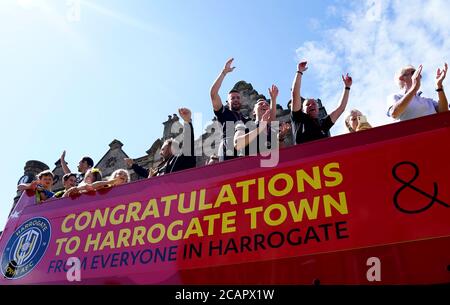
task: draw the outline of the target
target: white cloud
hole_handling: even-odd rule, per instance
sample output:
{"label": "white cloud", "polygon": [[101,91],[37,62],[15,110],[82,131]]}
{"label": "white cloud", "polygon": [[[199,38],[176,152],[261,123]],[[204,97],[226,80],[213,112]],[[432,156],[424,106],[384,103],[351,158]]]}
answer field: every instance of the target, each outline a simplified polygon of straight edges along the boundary
{"label": "white cloud", "polygon": [[[411,64],[416,66],[423,64],[424,70],[421,90],[425,95],[437,99],[434,89],[436,69],[449,60],[450,50],[450,18],[446,17],[450,7],[450,2],[446,0],[368,0],[364,2],[355,0],[342,2],[343,6],[337,9],[333,6],[333,13],[341,18],[342,22],[340,26],[323,30],[317,40],[304,42],[297,50],[298,59],[307,59],[310,66],[307,77],[304,77],[302,95],[308,95],[308,91],[317,87],[315,94],[322,99],[329,112],[336,106],[340,98],[343,85],[339,75],[349,72],[354,79],[347,111],[356,107],[366,114],[371,124],[377,126],[392,122],[386,115],[386,97],[399,90],[394,79],[395,72],[404,65]],[[344,115],[337,122],[332,134],[345,133]],[[444,85],[450,80],[445,79]]]}

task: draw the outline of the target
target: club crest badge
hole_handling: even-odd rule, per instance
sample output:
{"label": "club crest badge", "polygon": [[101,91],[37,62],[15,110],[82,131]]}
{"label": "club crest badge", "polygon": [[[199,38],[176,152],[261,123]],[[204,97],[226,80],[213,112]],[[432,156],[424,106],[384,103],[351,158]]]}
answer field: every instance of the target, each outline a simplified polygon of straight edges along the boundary
{"label": "club crest badge", "polygon": [[8,241],[3,251],[1,258],[0,270],[4,277],[10,279],[18,279],[23,277],[30,273],[43,257],[48,247],[51,236],[51,227],[49,221],[45,218],[41,217],[37,217],[28,220],[18,227],[18,228],[12,235]]}

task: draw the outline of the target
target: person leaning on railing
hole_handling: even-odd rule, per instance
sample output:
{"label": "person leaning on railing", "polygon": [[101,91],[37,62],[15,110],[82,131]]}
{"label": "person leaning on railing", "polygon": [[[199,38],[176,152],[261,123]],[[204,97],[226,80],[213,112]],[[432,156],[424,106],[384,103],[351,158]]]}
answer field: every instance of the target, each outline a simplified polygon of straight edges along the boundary
{"label": "person leaning on railing", "polygon": [[77,181],[76,183],[77,177],[78,176],[74,173],[68,173],[63,176],[63,183],[64,189],[55,193],[54,197],[56,198],[60,198],[70,189],[77,186]]}
{"label": "person leaning on railing", "polygon": [[35,191],[36,197],[36,203],[40,203],[53,197],[54,195],[52,189],[54,177],[53,173],[49,170],[41,171],[37,176],[37,180],[30,183],[23,184],[19,184],[17,188],[19,192],[20,191],[29,190]]}

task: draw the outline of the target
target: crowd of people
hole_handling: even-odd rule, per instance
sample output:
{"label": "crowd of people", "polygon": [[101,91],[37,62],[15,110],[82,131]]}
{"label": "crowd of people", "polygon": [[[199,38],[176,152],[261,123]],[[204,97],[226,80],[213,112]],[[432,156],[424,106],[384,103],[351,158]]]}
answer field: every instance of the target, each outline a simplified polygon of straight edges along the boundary
{"label": "crowd of people", "polygon": [[[276,149],[284,146],[285,139],[292,131],[293,141],[296,145],[329,137],[329,131],[344,112],[347,107],[353,81],[350,75],[342,75],[342,93],[338,106],[323,118],[319,118],[319,107],[316,99],[301,97],[301,86],[302,80],[308,69],[306,60],[298,63],[292,86],[290,103],[291,123],[281,123],[276,120],[277,99],[279,91],[276,85],[272,85],[269,89],[270,102],[264,98],[258,99],[253,109],[253,120],[241,112],[241,96],[239,91],[231,90],[228,94],[227,103],[223,105],[219,92],[225,77],[235,69],[232,65],[234,59],[229,59],[211,87],[210,94],[213,111],[218,121],[222,126],[222,137],[217,154],[212,154],[206,162],[208,165],[244,156],[258,154],[264,151]],[[37,203],[57,198],[80,195],[84,193],[128,183],[131,179],[128,169],[117,169],[107,180],[103,180],[101,171],[95,167],[91,157],[83,157],[78,163],[78,173],[72,172],[67,165],[64,150],[60,159],[64,173],[63,180],[64,189],[56,193],[52,192],[54,174],[48,170],[39,173],[36,180],[30,183],[17,185],[19,191],[30,190],[35,192]],[[395,76],[401,91],[388,97],[387,115],[395,121],[402,121],[441,112],[449,111],[448,102],[444,91],[443,84],[448,68],[446,64],[436,72],[436,88],[438,101],[428,98],[422,97],[420,93],[422,65],[417,68],[409,65],[401,69]],[[130,158],[124,159],[129,169],[131,169],[141,178],[149,178],[196,167],[196,159],[194,152],[194,133],[191,110],[181,107],[178,111],[183,121],[183,143],[180,150],[180,143],[174,139],[167,139],[160,149],[161,161],[156,167],[147,169],[137,164]],[[353,108],[345,119],[345,125],[351,133],[373,128],[361,111]]]}

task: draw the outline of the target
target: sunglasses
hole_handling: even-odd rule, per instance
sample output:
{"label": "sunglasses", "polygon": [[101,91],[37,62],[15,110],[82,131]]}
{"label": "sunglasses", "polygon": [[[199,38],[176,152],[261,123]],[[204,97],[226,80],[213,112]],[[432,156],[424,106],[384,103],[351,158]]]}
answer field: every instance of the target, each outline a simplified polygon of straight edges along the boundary
{"label": "sunglasses", "polygon": [[414,69],[412,70],[411,70],[407,72],[406,72],[402,75],[405,76],[411,75],[412,76],[415,72],[417,70]]}

